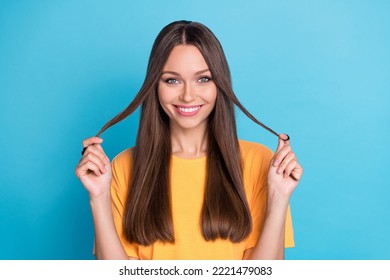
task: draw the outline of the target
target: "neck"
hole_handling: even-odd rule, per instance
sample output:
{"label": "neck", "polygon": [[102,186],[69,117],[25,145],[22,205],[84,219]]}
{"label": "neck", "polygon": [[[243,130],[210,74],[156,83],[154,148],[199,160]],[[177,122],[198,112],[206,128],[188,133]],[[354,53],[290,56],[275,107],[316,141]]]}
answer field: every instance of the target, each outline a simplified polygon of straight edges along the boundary
{"label": "neck", "polygon": [[171,134],[172,154],[178,157],[183,158],[198,158],[206,156],[207,150],[207,126],[188,129],[184,129],[180,127],[174,126],[170,126]]}

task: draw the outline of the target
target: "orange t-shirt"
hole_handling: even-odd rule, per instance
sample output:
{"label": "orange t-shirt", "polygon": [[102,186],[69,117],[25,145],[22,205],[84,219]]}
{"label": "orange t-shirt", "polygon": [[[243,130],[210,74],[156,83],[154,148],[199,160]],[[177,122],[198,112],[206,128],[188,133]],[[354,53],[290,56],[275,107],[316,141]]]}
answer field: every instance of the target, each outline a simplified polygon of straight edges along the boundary
{"label": "orange t-shirt", "polygon": [[[171,162],[171,172],[170,176],[172,201],[171,200],[175,240],[175,244],[158,242],[148,246],[144,246],[128,242],[124,236],[122,219],[132,171],[132,150],[128,149],[117,155],[112,162],[113,177],[111,189],[114,222],[121,242],[128,256],[144,259],[242,259],[245,250],[255,246],[263,225],[266,207],[267,185],[267,175],[270,162],[274,152],[262,145],[240,140],[239,144],[243,161],[243,176],[245,191],[250,209],[253,225],[252,233],[242,242],[234,243],[229,240],[218,239],[214,241],[205,241],[201,233],[200,218],[205,184],[206,170],[206,157],[194,159],[183,159],[172,155]],[[288,209],[285,231],[285,247],[294,247],[294,241],[290,209]]]}

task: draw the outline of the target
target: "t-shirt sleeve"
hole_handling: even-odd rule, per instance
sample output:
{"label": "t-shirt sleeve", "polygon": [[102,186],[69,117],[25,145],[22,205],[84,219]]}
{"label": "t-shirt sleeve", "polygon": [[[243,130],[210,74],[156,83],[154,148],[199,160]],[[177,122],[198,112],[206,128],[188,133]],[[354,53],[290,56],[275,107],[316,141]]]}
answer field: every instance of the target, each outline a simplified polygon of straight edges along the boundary
{"label": "t-shirt sleeve", "polygon": [[[246,191],[250,193],[248,201],[251,213],[253,229],[251,233],[247,239],[245,249],[253,248],[256,245],[262,229],[265,217],[267,198],[267,179],[270,162],[273,156],[273,152],[269,149],[261,145],[254,145],[246,155],[245,153],[244,172],[244,181],[246,185]],[[285,247],[294,247],[294,237],[290,207],[289,205],[286,216],[285,227]]]}
{"label": "t-shirt sleeve", "polygon": [[286,217],[285,232],[285,248],[291,248],[295,246],[294,238],[293,225],[292,223],[291,210],[289,205]]}
{"label": "t-shirt sleeve", "polygon": [[125,207],[125,204],[127,197],[131,167],[131,162],[132,162],[130,150],[126,150],[114,158],[112,162],[112,180],[111,187],[112,207],[113,217],[118,236],[128,256],[131,257],[139,258],[138,249],[138,245],[133,243],[129,243],[124,235],[123,228],[123,215]]}

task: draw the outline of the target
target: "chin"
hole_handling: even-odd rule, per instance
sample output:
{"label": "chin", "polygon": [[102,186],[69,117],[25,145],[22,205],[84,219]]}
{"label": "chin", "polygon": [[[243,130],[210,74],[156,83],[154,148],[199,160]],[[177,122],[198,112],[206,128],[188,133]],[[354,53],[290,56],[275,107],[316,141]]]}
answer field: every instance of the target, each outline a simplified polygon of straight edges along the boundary
{"label": "chin", "polygon": [[188,130],[192,129],[205,128],[207,124],[204,120],[204,122],[195,121],[193,122],[186,120],[188,121],[183,121],[175,122],[175,126],[180,128],[183,129]]}

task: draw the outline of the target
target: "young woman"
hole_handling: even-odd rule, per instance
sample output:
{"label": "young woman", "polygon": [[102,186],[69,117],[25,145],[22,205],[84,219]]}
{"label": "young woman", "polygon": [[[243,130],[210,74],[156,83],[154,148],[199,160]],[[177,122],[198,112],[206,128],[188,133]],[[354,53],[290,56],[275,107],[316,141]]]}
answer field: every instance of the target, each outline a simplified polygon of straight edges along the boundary
{"label": "young woman", "polygon": [[[291,148],[288,135],[279,135],[259,122],[242,107],[232,89],[229,67],[220,43],[211,31],[199,22],[179,21],[165,26],[157,37],[152,49],[144,83],[134,100],[127,108],[104,126],[97,136],[83,140],[83,155],[76,169],[76,174],[89,193],[95,229],[95,246],[97,259],[284,259],[284,246],[293,246],[293,240],[289,207],[289,200],[302,175],[303,170]],[[139,128],[135,147],[122,152],[110,163],[102,148],[100,134],[109,127],[126,118],[140,105],[142,106]],[[278,136],[279,142],[275,154],[263,145],[238,140],[235,121],[234,103],[252,119]]]}

